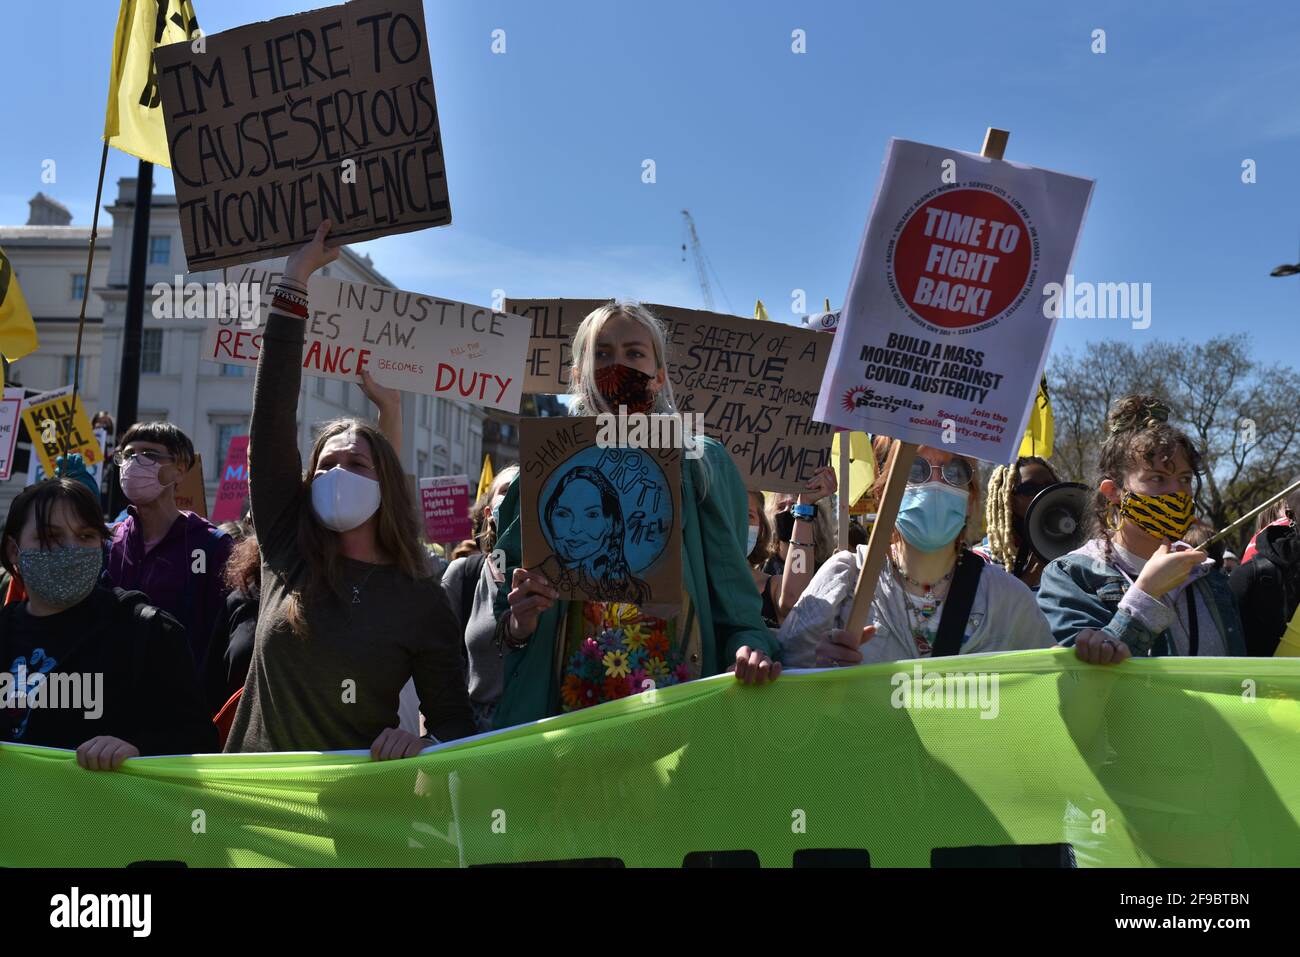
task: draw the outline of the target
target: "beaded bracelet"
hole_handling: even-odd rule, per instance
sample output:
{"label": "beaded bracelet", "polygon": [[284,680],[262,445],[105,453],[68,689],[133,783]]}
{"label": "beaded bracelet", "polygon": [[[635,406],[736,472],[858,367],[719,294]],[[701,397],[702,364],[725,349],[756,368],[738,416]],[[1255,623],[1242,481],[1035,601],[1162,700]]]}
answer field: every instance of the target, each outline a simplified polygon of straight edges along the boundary
{"label": "beaded bracelet", "polygon": [[305,320],[309,317],[307,306],[287,300],[277,293],[273,298],[272,303],[272,308],[280,310]]}

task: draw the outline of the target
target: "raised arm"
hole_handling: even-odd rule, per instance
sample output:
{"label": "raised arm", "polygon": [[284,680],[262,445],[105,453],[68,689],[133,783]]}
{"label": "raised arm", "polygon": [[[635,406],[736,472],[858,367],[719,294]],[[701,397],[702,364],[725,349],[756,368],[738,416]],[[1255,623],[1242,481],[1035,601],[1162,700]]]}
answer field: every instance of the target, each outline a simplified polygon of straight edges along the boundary
{"label": "raised arm", "polygon": [[302,481],[302,462],[298,450],[296,416],[302,372],[302,355],[307,314],[307,282],[313,271],[337,258],[338,250],[325,248],[324,241],[332,224],[327,220],[321,224],[311,242],[290,255],[273,298],[270,313],[263,334],[255,381],[249,445],[250,501],[260,539],[265,543],[295,527],[293,510]]}

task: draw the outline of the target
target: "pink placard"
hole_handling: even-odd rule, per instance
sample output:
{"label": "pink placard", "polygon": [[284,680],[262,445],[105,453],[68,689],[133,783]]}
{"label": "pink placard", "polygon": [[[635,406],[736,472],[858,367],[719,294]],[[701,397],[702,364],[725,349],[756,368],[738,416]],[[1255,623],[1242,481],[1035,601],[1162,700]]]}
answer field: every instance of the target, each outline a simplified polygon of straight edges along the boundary
{"label": "pink placard", "polygon": [[472,535],[472,525],[469,515],[469,488],[467,475],[421,478],[419,484],[426,534],[429,541],[442,543],[463,541]]}
{"label": "pink placard", "polygon": [[245,503],[248,497],[248,480],[249,476],[248,459],[249,435],[232,436],[225,458],[216,502],[210,519],[215,525],[227,521],[238,521],[241,517]]}

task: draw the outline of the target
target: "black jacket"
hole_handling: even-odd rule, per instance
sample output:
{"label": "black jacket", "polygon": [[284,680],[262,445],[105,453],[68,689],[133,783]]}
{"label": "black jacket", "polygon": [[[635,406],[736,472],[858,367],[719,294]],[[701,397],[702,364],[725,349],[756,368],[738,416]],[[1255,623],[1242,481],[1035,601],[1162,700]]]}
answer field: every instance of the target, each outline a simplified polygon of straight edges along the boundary
{"label": "black jacket", "polygon": [[1264,528],[1256,538],[1257,555],[1234,570],[1230,579],[1232,590],[1237,599],[1244,629],[1248,655],[1268,658],[1274,655],[1280,638],[1300,602],[1300,532],[1295,525],[1275,525]]}
{"label": "black jacket", "polygon": [[215,716],[235,692],[244,687],[252,657],[259,614],[260,590],[254,589],[251,595],[238,587],[227,595],[224,608],[214,627],[205,659],[203,679],[204,692],[210,713]]}
{"label": "black jacket", "polygon": [[98,685],[99,718],[87,718],[85,708],[0,708],[0,740],[74,750],[95,736],[114,736],[134,745],[142,755],[203,753],[217,751],[217,733],[203,700],[184,628],[174,617],[148,604],[143,593],[98,587],[79,605],[43,620],[27,615],[25,602],[13,603],[0,610],[0,673],[9,670],[11,678],[20,656],[28,666],[34,656],[30,641],[38,636],[45,658],[57,657],[50,674],[90,676]]}

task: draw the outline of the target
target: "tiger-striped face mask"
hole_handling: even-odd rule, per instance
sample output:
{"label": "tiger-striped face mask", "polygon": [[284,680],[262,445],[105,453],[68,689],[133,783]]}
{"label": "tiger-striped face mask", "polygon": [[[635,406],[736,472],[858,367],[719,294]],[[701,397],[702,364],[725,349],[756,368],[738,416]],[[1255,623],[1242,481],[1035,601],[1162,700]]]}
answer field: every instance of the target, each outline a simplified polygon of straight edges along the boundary
{"label": "tiger-striped face mask", "polygon": [[1179,540],[1193,523],[1194,501],[1190,494],[1183,492],[1155,495],[1126,492],[1119,506],[1120,515],[1156,538]]}

